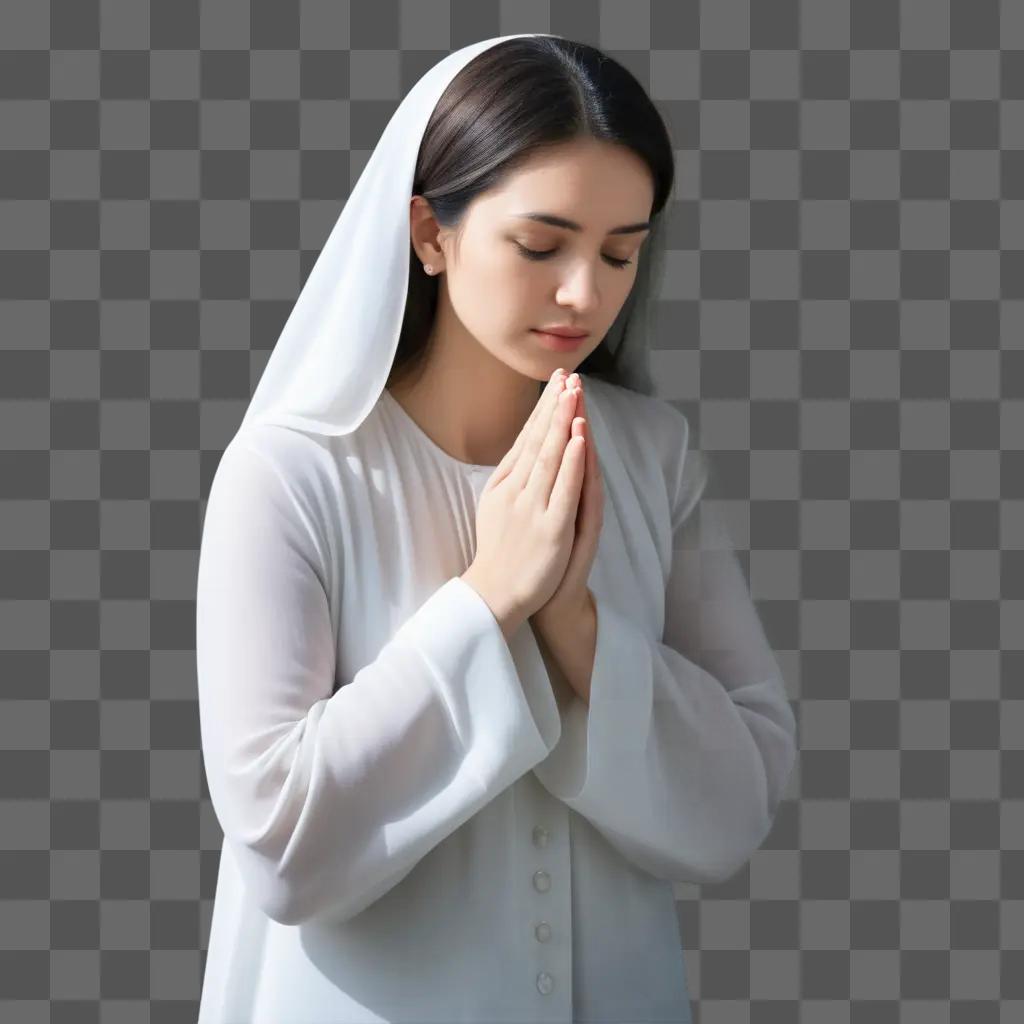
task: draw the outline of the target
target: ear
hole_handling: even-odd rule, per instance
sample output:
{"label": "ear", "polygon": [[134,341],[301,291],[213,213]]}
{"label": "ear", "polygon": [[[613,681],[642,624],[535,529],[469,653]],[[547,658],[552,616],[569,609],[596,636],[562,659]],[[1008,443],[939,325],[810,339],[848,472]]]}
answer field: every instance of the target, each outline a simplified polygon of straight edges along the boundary
{"label": "ear", "polygon": [[440,227],[427,200],[423,196],[415,195],[410,198],[410,243],[421,264],[431,266],[436,273],[444,269],[445,256],[440,243]]}

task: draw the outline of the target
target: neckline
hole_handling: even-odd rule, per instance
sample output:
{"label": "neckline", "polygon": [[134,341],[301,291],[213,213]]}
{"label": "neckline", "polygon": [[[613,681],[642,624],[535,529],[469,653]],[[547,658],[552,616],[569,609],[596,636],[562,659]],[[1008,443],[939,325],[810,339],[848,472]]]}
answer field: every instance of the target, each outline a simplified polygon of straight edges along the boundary
{"label": "neckline", "polygon": [[437,457],[465,472],[492,474],[497,468],[497,464],[493,465],[476,464],[462,461],[446,451],[433,441],[390,392],[385,387],[381,393],[403,421],[416,436],[422,444],[435,453]]}

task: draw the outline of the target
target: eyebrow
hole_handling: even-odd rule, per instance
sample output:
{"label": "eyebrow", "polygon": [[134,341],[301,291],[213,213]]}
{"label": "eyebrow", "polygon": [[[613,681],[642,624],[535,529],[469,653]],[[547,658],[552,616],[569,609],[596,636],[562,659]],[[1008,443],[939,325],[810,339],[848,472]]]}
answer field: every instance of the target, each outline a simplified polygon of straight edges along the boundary
{"label": "eyebrow", "polygon": [[[577,231],[583,231],[582,226],[574,221],[557,215],[540,212],[529,212],[512,215],[520,218],[533,220],[556,227]],[[651,229],[651,221],[647,221],[624,225],[611,229],[608,234],[629,234]]]}

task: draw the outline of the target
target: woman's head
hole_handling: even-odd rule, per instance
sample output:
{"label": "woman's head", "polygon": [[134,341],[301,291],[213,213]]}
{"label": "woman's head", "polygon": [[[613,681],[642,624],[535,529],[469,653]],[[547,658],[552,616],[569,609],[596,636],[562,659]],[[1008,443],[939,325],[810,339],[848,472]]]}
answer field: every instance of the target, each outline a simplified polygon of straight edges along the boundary
{"label": "woman's head", "polygon": [[[558,365],[618,382],[617,364],[603,339],[629,297],[646,249],[647,230],[615,231],[654,222],[666,204],[674,181],[671,143],[661,117],[640,83],[622,66],[595,48],[557,37],[518,37],[483,51],[454,78],[436,106],[421,142],[410,206],[410,280],[405,316],[389,385],[422,369],[429,356],[428,339],[440,308],[494,357],[522,374],[543,382]],[[577,326],[591,333],[575,351],[552,351],[530,330],[553,324]],[[578,226],[560,225],[525,214],[553,215]],[[424,263],[434,266],[434,276],[424,273]]]}

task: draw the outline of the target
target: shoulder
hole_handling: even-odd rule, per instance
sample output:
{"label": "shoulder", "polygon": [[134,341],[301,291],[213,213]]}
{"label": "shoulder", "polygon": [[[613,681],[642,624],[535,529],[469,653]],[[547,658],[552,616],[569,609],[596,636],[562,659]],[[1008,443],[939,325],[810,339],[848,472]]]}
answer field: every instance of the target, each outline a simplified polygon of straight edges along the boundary
{"label": "shoulder", "polygon": [[249,468],[254,472],[273,470],[281,485],[295,492],[301,492],[331,479],[335,475],[335,466],[327,440],[321,436],[273,423],[259,423],[239,429],[226,447],[218,467],[230,467],[233,471],[244,472]]}
{"label": "shoulder", "polygon": [[331,509],[337,507],[337,470],[327,439],[277,424],[261,423],[242,427],[228,443],[217,466],[210,488],[208,505],[217,505],[224,514],[259,522],[285,524],[289,530],[305,534],[319,547],[325,546],[332,519]]}

